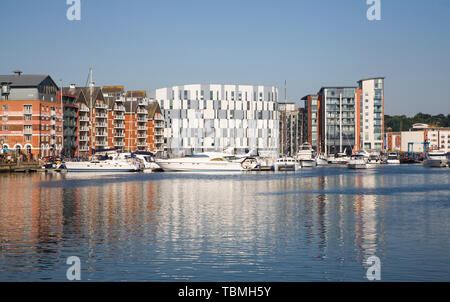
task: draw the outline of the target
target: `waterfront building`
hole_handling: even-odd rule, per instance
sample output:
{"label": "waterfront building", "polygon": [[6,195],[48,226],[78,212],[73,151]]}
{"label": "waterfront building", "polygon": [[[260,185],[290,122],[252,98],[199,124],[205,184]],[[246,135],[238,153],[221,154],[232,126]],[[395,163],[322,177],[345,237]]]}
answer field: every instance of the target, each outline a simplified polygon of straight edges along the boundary
{"label": "waterfront building", "polygon": [[384,77],[377,77],[375,78],[369,78],[358,81],[358,88],[356,92],[357,102],[357,110],[359,106],[359,117],[357,114],[357,140],[356,145],[357,149],[381,151],[383,147],[384,117]]}
{"label": "waterfront building", "polygon": [[63,107],[63,148],[61,152],[64,156],[71,158],[78,156],[79,136],[79,131],[78,112],[79,110],[77,100],[77,95],[71,93],[67,89],[63,89],[62,94],[58,92],[58,101],[61,102],[62,97]]}
{"label": "waterfront building", "polygon": [[58,155],[62,149],[63,143],[62,139],[63,129],[62,121],[63,117],[62,107],[57,95],[58,91],[58,87],[49,75],[26,75],[19,71],[15,71],[13,75],[0,75],[1,94],[0,103],[0,138],[3,149],[11,149],[15,151],[17,155],[25,155],[29,158],[35,159],[51,155]]}
{"label": "waterfront building", "polygon": [[[76,150],[73,156],[76,157],[88,157],[90,153],[90,143],[92,139],[91,137],[90,124],[90,110],[88,102],[86,98],[85,93],[82,89],[77,89],[75,85],[71,83],[70,87],[63,87],[63,95],[74,96],[77,109],[77,121],[78,125],[76,134],[77,142]],[[64,137],[65,142],[67,137]],[[73,138],[68,140],[72,141]]]}
{"label": "waterfront building", "polygon": [[446,152],[450,152],[450,128],[445,128],[433,127],[426,124],[414,124],[412,128],[407,131],[395,132],[387,131],[384,137],[385,143],[384,151],[387,152],[413,153],[420,154],[432,150],[441,150]]}
{"label": "waterfront building", "polygon": [[278,88],[271,86],[231,85],[213,84],[194,84],[156,89],[151,95],[160,105],[165,121],[166,150],[170,155],[177,156],[194,152],[218,152],[231,147],[238,153],[243,153],[255,147],[262,155],[276,156],[278,152],[279,138],[279,129],[277,109],[278,97]]}
{"label": "waterfront building", "polygon": [[300,149],[300,146],[304,143],[305,129],[305,112],[303,108],[295,108],[295,103],[278,103],[279,121],[279,127],[280,131],[279,135],[280,139],[279,147],[280,151],[280,154],[286,154],[290,156],[295,156]]}
{"label": "waterfront building", "polygon": [[310,94],[305,96],[300,100],[304,100],[304,107],[305,129],[304,140],[310,144],[315,151],[319,150],[320,141],[319,137],[320,117],[319,113],[320,109],[320,104],[318,100],[318,95],[314,95]]}
{"label": "waterfront building", "polygon": [[108,105],[108,147],[112,149],[113,148],[120,150],[124,150],[125,146],[125,108],[124,104],[125,100],[123,96],[124,96],[125,92],[124,86],[103,86],[102,89],[103,96],[105,100]]}
{"label": "waterfront building", "polygon": [[335,154],[339,152],[345,152],[350,153],[354,150],[356,143],[357,130],[356,125],[356,117],[358,113],[358,109],[356,105],[356,87],[322,87],[318,94],[318,100],[321,104],[319,113],[321,122],[320,132],[319,136],[320,140],[320,146],[319,151],[328,154]]}
{"label": "waterfront building", "polygon": [[384,77],[374,77],[358,81],[358,86],[322,87],[318,93],[314,95],[307,95],[302,98],[304,102],[306,131],[305,129],[305,139],[317,151],[321,153],[334,154],[340,152],[345,152],[349,153],[360,150],[373,151],[383,151],[384,121]]}
{"label": "waterfront building", "polygon": [[164,120],[158,103],[148,99],[146,91],[129,91],[117,101],[116,99],[116,104],[119,104],[124,107],[123,112],[124,119],[121,123],[121,127],[123,124],[123,130],[124,145],[123,150],[129,152],[133,152],[137,150],[142,151],[149,151],[157,154],[157,156],[162,156],[164,153],[164,135],[163,131],[164,127]]}

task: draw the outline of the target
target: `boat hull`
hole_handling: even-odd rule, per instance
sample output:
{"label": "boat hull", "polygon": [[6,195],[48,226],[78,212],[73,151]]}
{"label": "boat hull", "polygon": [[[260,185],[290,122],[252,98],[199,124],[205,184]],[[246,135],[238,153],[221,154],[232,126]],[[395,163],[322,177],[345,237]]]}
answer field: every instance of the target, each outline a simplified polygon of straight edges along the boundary
{"label": "boat hull", "polygon": [[447,162],[446,160],[432,159],[426,159],[423,161],[423,165],[426,167],[434,167],[438,168],[445,167],[447,166]]}
{"label": "boat hull", "polygon": [[352,169],[366,169],[367,167],[368,166],[364,163],[349,163],[348,165],[347,163],[347,168]]}
{"label": "boat hull", "polygon": [[300,163],[301,167],[315,167],[317,166],[317,162],[315,160],[311,159],[309,160],[300,160]]}
{"label": "boat hull", "polygon": [[104,162],[93,163],[91,162],[66,162],[65,165],[67,172],[136,172],[141,170],[139,168],[131,164],[127,163],[113,162],[114,163]]}
{"label": "boat hull", "polygon": [[229,162],[225,163],[221,162],[194,163],[185,162],[166,161],[158,161],[157,163],[162,170],[170,172],[212,172],[237,171],[235,172],[241,171],[245,171],[245,170],[240,163]]}

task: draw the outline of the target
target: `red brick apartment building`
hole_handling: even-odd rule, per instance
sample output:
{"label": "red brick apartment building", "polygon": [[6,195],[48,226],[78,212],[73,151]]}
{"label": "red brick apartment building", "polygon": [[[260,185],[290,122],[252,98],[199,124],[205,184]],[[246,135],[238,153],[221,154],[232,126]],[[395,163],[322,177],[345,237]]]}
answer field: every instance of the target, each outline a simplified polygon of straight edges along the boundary
{"label": "red brick apartment building", "polygon": [[61,152],[63,144],[62,106],[58,99],[58,87],[49,75],[26,75],[19,71],[15,71],[13,75],[0,75],[0,79],[1,93],[0,98],[0,140],[3,151],[16,153],[17,156],[23,155],[31,159],[35,159],[51,155],[57,155]]}
{"label": "red brick apartment building", "polygon": [[94,150],[110,148],[131,152],[138,150],[149,151],[161,154],[164,150],[164,121],[158,103],[148,101],[145,91],[130,91],[125,93],[123,86],[91,87],[76,87],[72,85],[62,88],[62,92],[49,75],[25,75],[18,71],[11,75],[0,75],[1,92],[0,105],[0,144],[2,152],[13,153],[35,159],[53,155],[62,155],[69,158],[80,157],[86,158],[92,155]]}

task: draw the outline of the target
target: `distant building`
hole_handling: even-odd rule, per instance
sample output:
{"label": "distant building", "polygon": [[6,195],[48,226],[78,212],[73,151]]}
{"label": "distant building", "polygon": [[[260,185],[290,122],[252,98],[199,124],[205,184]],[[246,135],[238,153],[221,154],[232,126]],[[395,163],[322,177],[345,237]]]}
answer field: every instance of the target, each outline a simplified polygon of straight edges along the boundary
{"label": "distant building", "polygon": [[320,151],[329,154],[333,154],[341,152],[351,153],[354,149],[357,143],[356,139],[357,133],[356,118],[358,111],[356,104],[356,87],[322,87],[318,94],[318,99],[320,103],[320,120],[321,122],[319,135],[320,143]]}
{"label": "distant building", "polygon": [[279,115],[280,135],[279,133],[280,141],[279,145],[280,147],[280,154],[286,154],[290,156],[295,156],[300,149],[300,146],[304,143],[305,139],[305,109],[295,109],[295,103],[279,103],[278,107]]}
{"label": "distant building", "polygon": [[58,91],[58,87],[49,75],[26,75],[19,71],[15,71],[13,75],[0,75],[0,84],[1,88],[0,103],[0,138],[3,149],[7,149],[14,150],[17,155],[26,155],[27,157],[36,159],[42,157],[52,155],[59,155],[63,146],[62,136],[63,132],[62,120],[63,116],[62,107],[57,95]]}
{"label": "distant building", "polygon": [[278,88],[271,86],[225,85],[216,84],[206,85],[197,84],[193,85],[176,86],[158,89],[153,92],[153,98],[159,103],[166,122],[165,126],[166,146],[168,153],[174,156],[196,152],[219,151],[233,147],[238,154],[255,148],[263,155],[275,156],[278,152],[279,136],[279,130],[277,109],[278,97]]}
{"label": "distant building", "polygon": [[318,101],[318,95],[308,95],[303,97],[305,114],[305,135],[304,140],[310,144],[315,151],[318,151],[320,148],[319,131],[320,121],[320,117],[319,113],[320,109],[320,104]]}
{"label": "distant building", "polygon": [[387,132],[384,137],[385,143],[384,152],[399,152],[404,153],[408,152],[413,153],[423,153],[429,150],[442,150],[446,152],[450,152],[450,128],[437,128],[424,124],[414,124],[412,128],[408,131],[394,132]]}
{"label": "distant building", "polygon": [[316,95],[308,95],[302,98],[305,105],[305,121],[306,125],[305,138],[313,147],[318,153],[334,154],[340,152],[345,152],[350,153],[357,150],[376,151],[383,151],[384,119],[384,77],[375,77],[358,81],[358,86],[354,86],[322,87]]}
{"label": "distant building", "polygon": [[357,137],[357,148],[360,149],[381,151],[383,147],[384,117],[384,77],[379,77],[377,78],[371,78],[358,81],[357,98],[357,107],[359,107],[359,116],[357,116],[357,129],[359,129]]}

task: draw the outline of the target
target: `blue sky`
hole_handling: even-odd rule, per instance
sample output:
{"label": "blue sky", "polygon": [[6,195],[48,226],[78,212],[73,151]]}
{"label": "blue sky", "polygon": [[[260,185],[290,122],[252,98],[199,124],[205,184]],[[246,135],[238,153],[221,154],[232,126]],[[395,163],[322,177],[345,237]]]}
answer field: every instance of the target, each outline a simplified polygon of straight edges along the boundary
{"label": "blue sky", "polygon": [[63,78],[65,85],[75,83],[80,86],[85,85],[89,68],[94,68],[94,79],[97,85],[123,84],[128,89],[151,89],[173,85],[196,83],[254,84],[278,86],[284,99],[284,80],[287,80],[287,95],[289,102],[298,100],[304,95],[317,92],[323,85],[355,85],[358,79],[375,76],[385,76],[385,114],[414,114],[420,111],[435,114],[450,113],[450,0],[381,0],[381,21],[366,20],[367,0],[272,0],[185,0],[181,1],[117,0],[81,0],[81,21],[67,21],[66,16],[67,0],[15,0],[1,3],[0,12],[0,74],[9,74],[13,70],[19,69],[26,73],[50,74],[56,82]]}

